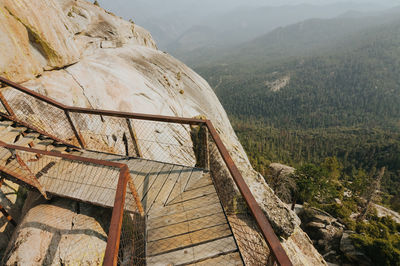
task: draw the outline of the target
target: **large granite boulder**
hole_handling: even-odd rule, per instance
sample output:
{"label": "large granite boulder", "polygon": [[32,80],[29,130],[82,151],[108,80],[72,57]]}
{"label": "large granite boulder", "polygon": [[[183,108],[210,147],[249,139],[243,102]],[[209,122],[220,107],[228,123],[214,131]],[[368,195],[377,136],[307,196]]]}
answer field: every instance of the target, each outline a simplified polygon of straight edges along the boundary
{"label": "large granite boulder", "polygon": [[29,210],[17,228],[12,239],[9,243],[7,252],[3,260],[3,265],[101,265],[105,250],[107,241],[107,233],[111,216],[111,210],[93,206],[65,199],[54,199],[51,203],[37,205]]}

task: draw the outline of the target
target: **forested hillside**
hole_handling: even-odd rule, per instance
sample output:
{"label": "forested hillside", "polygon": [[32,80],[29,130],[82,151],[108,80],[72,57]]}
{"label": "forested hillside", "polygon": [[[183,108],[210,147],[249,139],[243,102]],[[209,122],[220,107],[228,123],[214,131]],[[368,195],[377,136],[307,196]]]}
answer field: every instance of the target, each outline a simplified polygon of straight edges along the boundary
{"label": "forested hillside", "polygon": [[374,175],[379,168],[385,166],[387,170],[382,182],[382,203],[400,212],[400,22],[398,10],[394,9],[380,17],[370,17],[330,20],[313,20],[279,29],[247,45],[252,52],[244,53],[245,48],[216,59],[217,63],[211,62],[196,69],[211,83],[231,118],[236,130],[252,161],[259,171],[264,172],[270,162],[281,162],[296,166],[308,163],[322,163],[326,157],[336,156],[343,167],[343,177],[351,181],[356,171],[361,170],[367,175]]}

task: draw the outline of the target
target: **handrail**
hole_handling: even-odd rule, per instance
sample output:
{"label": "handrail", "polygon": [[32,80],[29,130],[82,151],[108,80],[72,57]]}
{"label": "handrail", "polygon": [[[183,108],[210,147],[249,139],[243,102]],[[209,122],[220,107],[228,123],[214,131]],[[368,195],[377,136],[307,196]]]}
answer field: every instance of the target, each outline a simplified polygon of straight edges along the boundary
{"label": "handrail", "polygon": [[155,115],[136,113],[113,111],[109,110],[93,109],[84,108],[68,106],[58,102],[46,96],[40,94],[31,90],[11,81],[4,78],[0,76],[0,83],[3,83],[35,98],[43,101],[53,106],[68,112],[80,113],[100,115],[105,115],[109,116],[126,118],[137,119],[152,121],[166,122],[175,123],[195,125],[199,125],[204,124],[205,121],[200,119],[186,118],[167,116]]}
{"label": "handrail", "polygon": [[[127,185],[130,176],[128,166],[125,164],[91,158],[83,157],[75,155],[59,153],[58,152],[46,151],[25,147],[8,144],[0,140],[0,146],[8,149],[21,151],[50,156],[75,161],[84,162],[92,164],[111,167],[118,168],[120,172],[116,192],[109,230],[104,260],[104,265],[117,265],[118,248],[119,248],[124,206],[126,195]],[[29,185],[37,188],[35,184],[22,177],[13,174],[13,177]],[[140,213],[143,215],[143,208],[140,200],[136,197],[134,197]],[[131,189],[135,189],[131,183]],[[136,190],[131,192],[137,194]]]}
{"label": "handrail", "polygon": [[135,119],[173,123],[193,125],[205,125],[208,129],[226,165],[249,208],[254,217],[257,224],[268,246],[276,259],[278,264],[288,266],[293,265],[282,246],[271,225],[260,207],[256,201],[249,188],[244,180],[242,175],[238,169],[210,120],[205,120],[197,119],[145,114],[91,109],[67,106],[47,97],[34,92],[27,88],[1,77],[0,78],[0,82],[1,82],[18,90],[61,109],[66,112],[70,112],[101,115]]}

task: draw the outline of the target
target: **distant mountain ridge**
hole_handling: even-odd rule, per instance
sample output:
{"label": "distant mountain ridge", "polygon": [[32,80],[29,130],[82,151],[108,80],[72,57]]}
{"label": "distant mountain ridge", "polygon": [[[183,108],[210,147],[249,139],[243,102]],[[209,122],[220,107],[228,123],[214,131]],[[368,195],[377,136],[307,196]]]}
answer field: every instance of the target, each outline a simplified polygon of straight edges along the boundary
{"label": "distant mountain ridge", "polygon": [[[203,32],[199,40],[208,39],[209,43],[202,43],[202,48],[219,46],[234,45],[245,42],[270,31],[277,27],[287,25],[311,18],[332,18],[350,10],[365,12],[385,9],[384,5],[364,2],[360,3],[326,1],[322,4],[310,1],[263,1],[257,0],[247,1],[241,0],[227,1],[223,0],[217,1],[193,1],[189,0],[151,1],[137,1],[115,0],[111,2],[99,1],[101,5],[128,19],[132,19],[137,23],[149,29],[161,49],[181,58],[187,52],[192,51],[191,42],[187,43],[181,40],[188,40],[183,36],[194,37],[191,41],[195,42],[198,35],[192,35],[192,30],[197,31],[197,26],[210,28],[210,33]],[[309,4],[299,4],[299,2],[309,2]],[[213,32],[218,32],[217,38]]]}
{"label": "distant mountain ridge", "polygon": [[[315,19],[278,29],[235,50],[230,51],[214,61],[205,62],[203,66],[196,68],[214,87],[228,113],[242,117],[254,117],[268,121],[276,126],[293,126],[307,128],[334,126],[377,125],[394,128],[400,120],[400,17],[395,13],[359,18],[320,20]],[[288,76],[290,80],[285,87],[273,93],[267,86]]]}
{"label": "distant mountain ridge", "polygon": [[335,18],[323,19],[309,19],[283,27],[279,27],[268,33],[239,45],[223,49],[211,48],[195,49],[190,53],[183,55],[183,60],[191,66],[196,67],[208,66],[222,64],[234,64],[239,62],[253,64],[262,60],[280,60],[292,56],[301,56],[310,55],[316,52],[327,51],[342,46],[348,46],[347,41],[352,39],[352,35],[371,28],[390,23],[400,18],[400,7],[379,12],[369,13],[351,12],[347,12]]}

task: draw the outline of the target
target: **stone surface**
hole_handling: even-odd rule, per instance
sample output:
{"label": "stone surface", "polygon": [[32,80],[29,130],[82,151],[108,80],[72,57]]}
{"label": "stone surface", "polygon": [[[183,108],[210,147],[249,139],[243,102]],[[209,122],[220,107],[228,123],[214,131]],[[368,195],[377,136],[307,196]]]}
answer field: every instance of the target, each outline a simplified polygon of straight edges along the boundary
{"label": "stone surface", "polygon": [[50,204],[41,204],[30,209],[16,230],[17,230],[10,242],[5,256],[3,260],[4,265],[101,265],[105,250],[107,238],[106,230],[108,229],[111,212],[102,208],[87,205],[64,199],[56,199]]}
{"label": "stone surface", "polygon": [[277,163],[272,163],[269,165],[269,169],[271,172],[271,174],[276,175],[289,175],[294,173],[295,169],[295,168],[283,164]]}
{"label": "stone surface", "polygon": [[277,197],[287,204],[292,204],[294,199],[293,198],[294,192],[296,189],[296,182],[292,176],[295,170],[295,169],[289,166],[277,163],[271,163],[268,168],[265,178],[269,185],[274,191]]}
{"label": "stone surface", "polygon": [[296,229],[294,233],[285,241],[282,244],[289,257],[294,265],[304,265],[308,266],[319,265],[327,265],[323,258],[314,247],[313,245],[310,245],[311,241],[306,233],[300,229]]}
{"label": "stone surface", "polygon": [[383,217],[388,216],[392,218],[395,222],[400,224],[400,215],[399,213],[384,207],[380,205],[374,204],[373,203],[373,207],[376,209],[378,217]]}
{"label": "stone surface", "polygon": [[[1,186],[0,191],[0,205],[12,216],[15,221],[19,221],[22,207],[23,203],[22,197],[25,192],[23,188],[20,187],[16,184],[10,181],[5,180]],[[0,257],[6,248],[10,240],[12,233],[15,228],[11,223],[10,224],[4,215],[0,214]]]}
{"label": "stone surface", "polygon": [[302,221],[302,228],[309,236],[314,242],[316,247],[320,252],[324,254],[333,251],[339,251],[340,240],[343,233],[344,226],[337,222],[337,219],[331,216],[327,213],[321,210],[314,208],[304,208],[299,212],[299,216]]}
{"label": "stone surface", "polygon": [[[185,65],[171,56],[158,50],[149,33],[140,27],[107,12],[101,8],[83,0],[60,0],[31,2],[27,0],[18,0],[16,6],[8,7],[13,0],[0,0],[0,20],[11,25],[4,27],[0,23],[0,41],[10,47],[14,45],[8,54],[1,54],[0,67],[0,74],[19,82],[28,80],[24,85],[68,105],[113,110],[185,117],[203,116],[211,120],[258,202],[277,233],[287,239],[282,242],[296,265],[324,265],[323,259],[313,247],[311,242],[301,230],[299,218],[278,199],[260,174],[253,170],[246,155],[233,130],[226,114],[215,94],[206,81]],[[182,127],[178,130],[174,127],[159,127],[150,132],[137,130],[138,139],[148,138],[148,141],[172,140],[179,144],[190,140],[189,128]],[[182,156],[175,156],[180,153],[194,164],[194,153],[177,145],[173,152],[160,146],[155,145],[146,151],[146,157],[156,159],[161,155],[181,164]],[[223,164],[219,162],[221,179],[225,193],[233,195],[227,196],[229,204],[234,204],[238,192]],[[33,243],[42,230],[44,244],[49,242],[52,234],[43,229],[34,228],[32,238],[27,236],[25,231],[18,230],[15,235],[16,239],[26,239],[26,243]],[[10,253],[10,263],[15,261],[17,254],[21,254],[18,249]],[[33,31],[39,42],[29,40],[29,31]],[[32,112],[40,114],[40,106],[33,105]],[[65,216],[74,216],[73,212],[67,208]],[[10,63],[14,56],[20,68]],[[61,121],[52,121],[55,129]],[[29,251],[33,260],[37,251]],[[134,122],[134,127],[139,128],[138,122]],[[41,73],[39,78],[33,78]]]}

